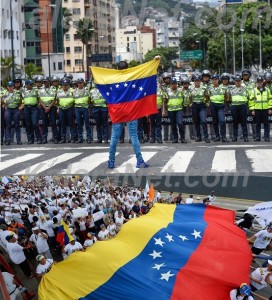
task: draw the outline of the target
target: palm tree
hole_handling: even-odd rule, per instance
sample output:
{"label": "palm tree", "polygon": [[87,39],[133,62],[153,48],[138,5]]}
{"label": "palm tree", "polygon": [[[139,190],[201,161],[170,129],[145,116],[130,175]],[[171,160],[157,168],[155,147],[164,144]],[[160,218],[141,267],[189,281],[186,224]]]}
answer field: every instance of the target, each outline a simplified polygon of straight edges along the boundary
{"label": "palm tree", "polygon": [[26,65],[25,64],[24,70],[27,78],[32,79],[33,79],[35,75],[43,75],[43,72],[41,67],[39,66],[34,65],[36,64],[30,63]]}
{"label": "palm tree", "polygon": [[[86,54],[87,72],[87,79],[89,79],[89,48],[88,43],[91,39],[94,31],[94,28],[90,19],[84,18],[82,19],[80,19],[78,23],[76,34],[79,38],[83,44],[86,48]],[[83,50],[82,59],[82,66],[84,72],[84,52]]]}
{"label": "palm tree", "polygon": [[63,22],[62,20],[63,33],[63,37],[69,30],[71,25],[70,24],[71,20],[72,22],[72,14],[70,10],[68,8],[64,7],[62,9]]}

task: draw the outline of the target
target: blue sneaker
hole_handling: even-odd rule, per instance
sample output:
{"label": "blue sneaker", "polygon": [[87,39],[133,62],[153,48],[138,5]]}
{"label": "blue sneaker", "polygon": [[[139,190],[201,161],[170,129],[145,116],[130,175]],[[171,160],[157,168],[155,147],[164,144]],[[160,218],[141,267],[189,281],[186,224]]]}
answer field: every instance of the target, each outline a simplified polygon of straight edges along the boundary
{"label": "blue sneaker", "polygon": [[109,160],[108,163],[108,168],[111,169],[115,168],[115,162],[113,160]]}
{"label": "blue sneaker", "polygon": [[145,163],[143,159],[142,159],[138,161],[137,160],[136,168],[148,168],[149,166],[149,165]]}

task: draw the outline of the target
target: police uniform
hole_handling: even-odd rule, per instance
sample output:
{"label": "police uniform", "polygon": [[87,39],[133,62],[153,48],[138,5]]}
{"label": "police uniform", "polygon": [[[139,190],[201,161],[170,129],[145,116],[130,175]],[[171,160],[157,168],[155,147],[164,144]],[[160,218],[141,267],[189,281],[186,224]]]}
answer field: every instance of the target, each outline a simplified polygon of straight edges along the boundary
{"label": "police uniform", "polygon": [[9,145],[11,140],[11,128],[12,120],[14,121],[14,125],[16,136],[17,144],[21,144],[21,139],[20,118],[20,113],[19,109],[18,109],[21,103],[21,94],[20,94],[16,92],[11,93],[7,92],[2,98],[6,109],[5,110],[4,114],[6,125],[6,130],[5,141],[7,145]]}
{"label": "police uniform", "polygon": [[73,94],[74,98],[75,106],[75,113],[77,125],[78,141],[76,142],[81,143],[83,143],[83,120],[84,120],[86,131],[87,143],[91,143],[92,139],[92,137],[89,118],[89,105],[90,93],[88,88],[86,87],[81,88],[83,89],[76,88]]}
{"label": "police uniform", "polygon": [[[3,145],[5,132],[5,125],[4,121],[5,117],[4,119],[5,110],[1,102],[1,145]],[[8,92],[5,88],[1,87],[0,90],[0,97],[2,100],[2,96],[3,96]]]}
{"label": "police uniform", "polygon": [[163,92],[160,86],[159,88],[158,86],[156,98],[158,111],[156,114],[153,114],[149,116],[150,120],[150,143],[154,143],[156,140],[158,143],[162,143],[162,128],[161,124],[162,118],[162,110],[163,96]]}
{"label": "police uniform", "polygon": [[73,93],[71,88],[68,88],[67,92],[63,89],[59,89],[56,94],[57,102],[58,100],[59,114],[59,120],[61,128],[61,139],[60,143],[66,143],[66,126],[69,126],[70,130],[70,134],[71,142],[75,142],[74,139],[75,132],[74,131],[74,119],[73,112],[74,100]]}
{"label": "police uniform", "polygon": [[28,144],[33,144],[34,142],[34,132],[37,140],[37,143],[40,144],[41,142],[40,134],[38,126],[38,112],[39,114],[38,107],[38,93],[37,89],[36,89],[30,88],[32,89],[24,89],[22,92],[22,103],[24,106],[23,114],[25,123],[28,142]]}
{"label": "police uniform", "polygon": [[[42,139],[43,143],[47,143],[48,131],[48,116],[50,121],[50,122],[52,130],[54,143],[57,144],[58,142],[58,132],[56,123],[57,109],[56,105],[54,105],[56,94],[56,90],[53,86],[48,88],[44,87],[40,89],[38,89],[38,94],[41,105],[40,111],[42,122]],[[46,109],[49,110],[49,111],[44,110]]]}
{"label": "police uniform", "polygon": [[107,106],[106,101],[96,87],[94,87],[91,91],[92,111],[94,118],[96,122],[97,134],[97,141],[98,143],[102,143],[102,139],[105,143],[108,143],[108,110]]}
{"label": "police uniform", "polygon": [[242,130],[243,136],[245,142],[248,142],[248,136],[247,121],[248,99],[248,93],[245,87],[242,86],[238,87],[236,86],[229,90],[229,91],[231,103],[231,112],[233,120],[233,142],[237,141],[238,133],[238,123],[241,123]]}
{"label": "police uniform", "polygon": [[195,127],[197,138],[196,136],[196,141],[198,142],[202,140],[201,135],[200,127],[200,123],[201,123],[206,144],[207,143],[209,143],[207,127],[206,116],[206,93],[207,93],[206,89],[202,86],[198,88],[194,86],[191,89],[190,97],[190,101],[192,105],[192,111]]}
{"label": "police uniform", "polygon": [[[215,135],[216,136],[214,141],[220,141],[220,135],[221,135],[222,142],[227,142],[226,135],[226,126],[224,109],[225,93],[225,89],[220,85],[217,87],[213,86],[208,89],[208,92],[210,100],[210,107],[213,120],[213,124]],[[219,133],[219,129],[218,122],[220,126],[220,134]]]}
{"label": "police uniform", "polygon": [[[184,112],[185,116],[190,116],[191,114],[190,102],[190,98],[191,92],[189,86],[188,88],[184,88],[184,86],[181,90],[182,95],[183,99]],[[190,139],[194,139],[195,134],[194,133],[194,129],[192,124],[191,124],[187,125],[189,132]]]}

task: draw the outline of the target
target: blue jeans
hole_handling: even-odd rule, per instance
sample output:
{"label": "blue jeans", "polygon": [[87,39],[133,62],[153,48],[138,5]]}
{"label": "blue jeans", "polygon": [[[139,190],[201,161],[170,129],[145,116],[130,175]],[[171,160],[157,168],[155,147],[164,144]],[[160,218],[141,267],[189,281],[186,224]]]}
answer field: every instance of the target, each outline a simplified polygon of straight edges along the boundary
{"label": "blue jeans", "polygon": [[[126,123],[128,124],[127,125],[132,143],[133,148],[136,156],[137,161],[139,161],[143,159],[141,154],[140,145],[137,133],[138,121],[139,120],[134,120]],[[116,148],[117,144],[122,132],[123,126],[124,128],[124,123],[114,123],[116,124],[112,124],[112,130],[110,146],[109,153],[109,160],[114,161],[115,161]]]}
{"label": "blue jeans", "polygon": [[53,138],[54,140],[58,139],[58,132],[56,124],[56,121],[57,107],[53,105],[48,113],[45,112],[44,108],[42,108],[40,109],[40,113],[42,121],[42,136],[43,140],[47,140],[48,132],[48,122],[50,119],[51,129],[52,127]]}
{"label": "blue jeans", "polygon": [[178,135],[177,126],[178,128],[181,140],[185,139],[185,134],[183,124],[183,112],[182,110],[179,110],[175,111],[168,111],[168,115],[170,119],[171,123],[173,138],[174,140],[178,140]]}
{"label": "blue jeans", "polygon": [[36,137],[36,138],[39,142],[40,140],[40,134],[38,126],[38,115],[39,111],[37,106],[35,105],[26,105],[24,108],[24,112],[23,112],[26,129],[27,136],[28,142],[34,142],[34,132]]}
{"label": "blue jeans", "polygon": [[83,125],[85,124],[86,131],[87,141],[91,141],[92,139],[90,124],[89,119],[89,112],[88,108],[78,107],[75,108],[75,113],[77,125],[78,141],[82,141],[83,139]]}
{"label": "blue jeans", "polygon": [[150,115],[150,137],[152,138],[156,138],[156,140],[162,140],[162,128],[161,124],[162,118],[162,110],[160,107],[158,110],[158,113]]}
{"label": "blue jeans", "polygon": [[243,135],[243,137],[246,138],[248,137],[247,122],[247,106],[246,104],[242,104],[240,105],[232,105],[231,110],[231,112],[233,120],[233,137],[236,138],[238,137],[238,125],[240,121],[242,129]]}
{"label": "blue jeans", "polygon": [[193,103],[192,106],[192,113],[195,125],[195,127],[196,133],[198,138],[201,138],[200,126],[200,122],[201,123],[203,130],[203,134],[206,140],[206,138],[208,138],[207,126],[206,117],[206,105],[203,103]]}
{"label": "blue jeans", "polygon": [[20,142],[21,140],[20,118],[20,113],[18,109],[19,108],[6,108],[4,116],[5,117],[6,127],[6,131],[5,140],[6,142],[10,142],[11,138],[11,130],[12,118],[14,122],[14,127],[15,129],[17,142]]}
{"label": "blue jeans", "polygon": [[[221,138],[226,138],[226,126],[224,108],[224,104],[219,104],[211,103],[210,107],[213,120],[213,124],[216,137],[220,137],[221,134]],[[219,133],[219,128],[218,123],[220,126],[220,136]]]}
{"label": "blue jeans", "polygon": [[71,140],[75,139],[74,138],[74,134],[73,121],[73,109],[71,106],[70,108],[64,109],[60,108],[59,111],[59,119],[61,127],[61,139],[65,141],[66,141],[66,126],[70,126],[70,130]]}
{"label": "blue jeans", "polygon": [[96,123],[97,133],[97,137],[98,141],[102,141],[102,139],[106,141],[108,140],[108,108],[104,107],[94,107],[92,111]]}

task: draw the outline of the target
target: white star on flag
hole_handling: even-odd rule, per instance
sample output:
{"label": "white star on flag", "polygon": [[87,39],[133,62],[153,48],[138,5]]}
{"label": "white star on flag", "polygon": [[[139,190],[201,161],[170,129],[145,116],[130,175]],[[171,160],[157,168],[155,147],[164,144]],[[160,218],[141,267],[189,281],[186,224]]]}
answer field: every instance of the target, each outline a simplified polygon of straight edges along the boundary
{"label": "white star on flag", "polygon": [[162,264],[155,264],[154,267],[151,268],[155,269],[160,270],[161,267],[165,267],[166,265],[165,266],[163,262]]}
{"label": "white star on flag", "polygon": [[179,237],[184,241],[189,239],[185,236],[179,235]]}
{"label": "white star on flag", "polygon": [[106,93],[108,97],[110,94],[109,92]]}
{"label": "white star on flag", "polygon": [[136,85],[134,84],[131,86],[134,88],[136,88]]}
{"label": "white star on flag", "polygon": [[143,89],[143,87],[140,87],[139,90],[142,91]]}
{"label": "white star on flag", "polygon": [[176,274],[172,274],[170,273],[171,271],[166,272],[168,273],[163,273],[161,274],[161,278],[159,279],[164,280],[166,280],[168,283],[169,278],[175,275]]}
{"label": "white star on flag", "polygon": [[127,87],[129,85],[126,83],[124,83],[124,86]]}
{"label": "white star on flag", "polygon": [[161,254],[163,252],[156,252],[154,249],[153,252],[154,253],[148,254],[154,258],[152,259],[156,259],[158,257],[162,257]]}
{"label": "white star on flag", "polygon": [[170,243],[171,241],[174,242],[173,237],[167,233],[167,235],[165,236],[168,240]]}
{"label": "white star on flag", "polygon": [[147,93],[145,91],[144,95],[145,97]]}
{"label": "white star on flag", "polygon": [[110,90],[112,90],[112,87],[110,87]]}
{"label": "white star on flag", "polygon": [[162,241],[160,237],[159,239],[154,238],[155,240],[155,245],[160,245],[162,248],[164,243],[166,243]]}
{"label": "white star on flag", "polygon": [[119,88],[119,84],[114,85],[117,87],[115,88]]}
{"label": "white star on flag", "polygon": [[199,238],[197,237],[201,238],[201,234],[200,236],[201,231],[199,231],[199,232],[194,229],[194,233],[191,234],[194,235],[195,239]]}

